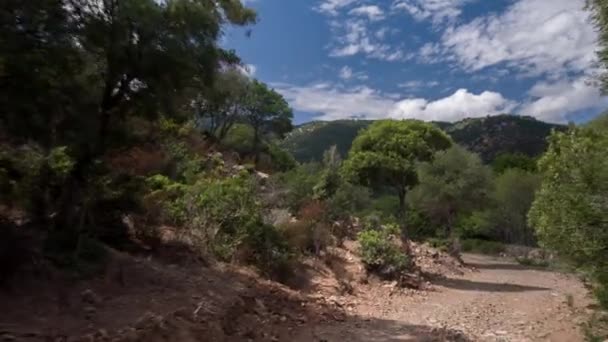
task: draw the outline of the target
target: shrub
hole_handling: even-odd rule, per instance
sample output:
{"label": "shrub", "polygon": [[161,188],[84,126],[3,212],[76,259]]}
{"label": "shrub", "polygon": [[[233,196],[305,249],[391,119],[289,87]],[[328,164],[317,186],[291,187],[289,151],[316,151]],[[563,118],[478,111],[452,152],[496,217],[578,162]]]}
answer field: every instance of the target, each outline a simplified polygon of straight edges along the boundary
{"label": "shrub", "polygon": [[288,152],[275,143],[269,143],[268,146],[268,153],[270,157],[272,168],[274,171],[278,171],[283,172],[291,170],[297,167],[297,163],[294,157]]}
{"label": "shrub", "polygon": [[318,181],[320,170],[319,164],[310,163],[301,165],[296,168],[284,173],[275,176],[278,183],[285,189],[282,202],[288,208],[295,213],[299,211],[301,206],[313,199],[314,195],[314,188]]}
{"label": "shrub", "polygon": [[313,253],[317,255],[333,243],[330,229],[326,223],[307,220],[299,220],[301,221],[291,222],[286,224],[281,227],[281,231],[288,244],[300,253]]}
{"label": "shrub", "polygon": [[456,225],[458,235],[463,239],[477,239],[490,237],[492,225],[491,219],[493,214],[489,211],[475,211],[468,215],[463,215],[458,218]]}
{"label": "shrub", "polygon": [[360,244],[360,249],[361,257],[368,270],[380,276],[385,279],[395,279],[408,270],[411,265],[411,261],[407,255],[401,250],[398,238],[390,233],[386,230],[365,230],[358,235],[358,240]]}
{"label": "shrub", "polygon": [[462,251],[467,252],[478,253],[492,255],[497,255],[501,253],[505,252],[505,245],[499,242],[493,241],[484,240],[476,239],[463,239],[461,242]]}

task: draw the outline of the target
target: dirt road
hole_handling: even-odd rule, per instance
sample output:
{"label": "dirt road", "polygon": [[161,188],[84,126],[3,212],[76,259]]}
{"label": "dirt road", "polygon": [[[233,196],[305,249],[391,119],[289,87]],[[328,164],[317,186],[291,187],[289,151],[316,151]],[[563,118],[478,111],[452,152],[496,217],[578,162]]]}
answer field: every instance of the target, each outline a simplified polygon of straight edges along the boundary
{"label": "dirt road", "polygon": [[434,281],[434,290],[425,294],[405,296],[396,293],[390,296],[378,296],[370,295],[358,299],[355,304],[347,309],[350,315],[345,321],[302,329],[293,341],[375,341],[379,342],[400,341],[554,341],[575,342],[584,340],[579,324],[584,321],[583,313],[589,302],[587,292],[579,280],[572,276],[544,270],[525,267],[513,262],[486,256],[466,255],[463,260],[474,269],[460,276],[454,276]]}

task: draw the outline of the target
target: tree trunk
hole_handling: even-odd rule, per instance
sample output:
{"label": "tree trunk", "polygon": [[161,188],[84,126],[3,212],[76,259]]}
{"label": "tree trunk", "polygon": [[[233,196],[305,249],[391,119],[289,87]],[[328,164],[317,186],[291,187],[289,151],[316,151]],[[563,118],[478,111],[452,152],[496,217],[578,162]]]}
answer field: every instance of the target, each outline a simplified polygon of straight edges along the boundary
{"label": "tree trunk", "polygon": [[405,249],[405,252],[409,254],[410,250],[409,239],[409,234],[406,219],[407,219],[406,210],[407,210],[406,205],[406,189],[402,188],[398,190],[399,204],[399,211],[397,215],[400,224],[401,238],[402,242]]}
{"label": "tree trunk", "polygon": [[254,128],[253,147],[252,145],[254,156],[254,163],[257,168],[259,161],[259,147],[260,141],[259,132],[259,128],[257,127],[252,127]]}

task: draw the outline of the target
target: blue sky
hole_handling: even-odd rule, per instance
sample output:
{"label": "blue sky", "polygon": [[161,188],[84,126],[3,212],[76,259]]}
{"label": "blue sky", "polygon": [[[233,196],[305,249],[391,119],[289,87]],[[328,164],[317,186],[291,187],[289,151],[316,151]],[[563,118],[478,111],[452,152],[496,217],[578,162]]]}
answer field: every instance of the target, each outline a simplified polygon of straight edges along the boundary
{"label": "blue sky", "polygon": [[463,118],[509,113],[531,115],[541,120],[553,122],[584,121],[608,108],[608,99],[601,96],[593,81],[599,71],[595,58],[597,35],[584,9],[584,0],[258,0],[246,0],[245,4],[258,10],[260,19],[249,38],[242,30],[230,29],[225,36],[225,45],[237,51],[253,76],[271,85],[286,98],[294,109],[297,123],[313,120],[330,120],[350,118],[415,118],[425,120],[455,121]]}

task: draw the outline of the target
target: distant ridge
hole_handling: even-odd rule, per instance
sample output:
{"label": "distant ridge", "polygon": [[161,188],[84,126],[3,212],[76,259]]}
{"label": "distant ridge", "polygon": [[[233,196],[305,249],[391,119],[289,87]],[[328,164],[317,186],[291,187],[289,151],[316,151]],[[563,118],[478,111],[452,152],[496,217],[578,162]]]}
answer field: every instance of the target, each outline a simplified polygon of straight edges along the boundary
{"label": "distant ridge", "polygon": [[[528,116],[504,114],[479,118],[468,118],[454,123],[442,122],[433,122],[448,133],[457,143],[478,154],[485,162],[489,162],[502,153],[521,153],[534,157],[543,153],[547,146],[547,138],[553,130],[565,130],[566,126],[547,123]],[[374,121],[366,120],[339,120],[335,121],[320,121],[310,122],[296,127],[283,141],[283,146],[292,153],[299,162],[320,161],[325,150],[335,144],[342,156],[346,155],[359,131],[368,127]]]}

